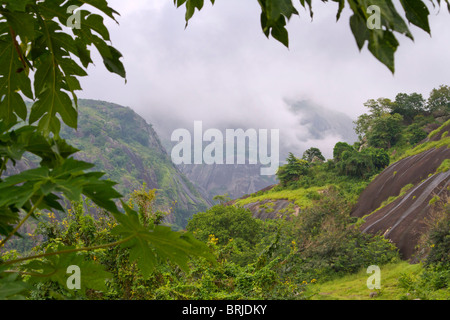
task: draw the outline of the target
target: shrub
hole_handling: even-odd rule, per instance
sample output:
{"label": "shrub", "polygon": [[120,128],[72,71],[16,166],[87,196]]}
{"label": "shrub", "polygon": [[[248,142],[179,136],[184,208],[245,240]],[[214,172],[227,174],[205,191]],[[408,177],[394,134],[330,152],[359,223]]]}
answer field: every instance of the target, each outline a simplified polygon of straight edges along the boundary
{"label": "shrub", "polygon": [[309,163],[305,160],[301,160],[296,158],[291,152],[287,160],[289,162],[285,165],[280,167],[277,173],[277,176],[283,186],[287,186],[290,183],[297,180],[302,176],[308,174],[309,170]]}

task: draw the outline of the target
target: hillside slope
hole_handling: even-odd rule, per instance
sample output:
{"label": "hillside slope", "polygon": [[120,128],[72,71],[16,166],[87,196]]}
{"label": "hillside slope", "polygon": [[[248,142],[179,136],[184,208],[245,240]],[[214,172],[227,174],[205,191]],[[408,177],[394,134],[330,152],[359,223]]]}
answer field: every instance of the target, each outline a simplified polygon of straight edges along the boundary
{"label": "hillside slope", "polygon": [[[380,234],[391,240],[398,248],[402,258],[407,260],[415,257],[421,236],[428,231],[428,222],[433,216],[436,201],[448,199],[450,191],[450,138],[447,134],[450,130],[450,123],[447,121],[420,143],[404,152],[397,161],[393,162],[370,181],[361,181],[360,186],[350,187],[348,195],[357,195],[350,213],[352,217],[359,219],[361,231],[365,233]],[[307,177],[303,177],[300,181],[307,180],[313,176],[316,180],[320,180],[319,175],[325,173],[330,175],[329,180],[324,180],[321,185],[313,187],[299,187],[284,188],[280,186],[267,188],[249,196],[232,201],[228,204],[240,206],[250,210],[255,218],[264,219],[274,219],[283,216],[297,215],[304,210],[314,206],[315,200],[326,197],[329,188],[338,188],[345,197],[345,192],[346,185],[356,183],[338,176],[332,177],[332,171],[326,169],[327,164],[322,164]]]}
{"label": "hillside slope", "polygon": [[[433,211],[433,199],[447,198],[449,194],[450,173],[444,162],[450,159],[449,139],[445,133],[450,130],[450,124],[445,124],[440,128],[438,133],[422,142],[415,150],[428,149],[420,153],[409,156],[394,163],[377,176],[362,193],[357,204],[352,213],[354,217],[364,217],[365,222],[361,227],[361,231],[375,234],[382,233],[396,244],[405,259],[413,258],[420,237],[427,229],[427,219],[430,219]],[[437,144],[443,147],[432,148]]]}
{"label": "hillside slope", "polygon": [[173,213],[167,218],[167,222],[183,227],[194,213],[204,210],[208,207],[208,203],[190,182],[172,162],[169,155],[161,144],[158,136],[151,125],[131,109],[110,103],[90,100],[80,100],[79,119],[79,129],[75,132],[65,127],[62,135],[73,145],[82,151],[77,156],[81,159],[96,164],[96,170],[106,171],[106,178],[110,179],[119,183],[117,189],[125,195],[141,187],[144,182],[148,188],[158,189],[157,205],[162,209],[167,210],[173,206]]}
{"label": "hillside slope", "polygon": [[[144,182],[149,189],[157,189],[156,205],[158,210],[169,211],[173,212],[166,218],[166,222],[180,228],[184,228],[189,218],[195,213],[206,209],[209,205],[193,185],[172,162],[165,149],[161,144],[158,136],[151,125],[129,108],[106,102],[91,100],[79,100],[79,110],[78,131],[67,127],[62,128],[61,137],[67,140],[69,144],[80,150],[74,158],[96,164],[93,170],[106,172],[104,177],[118,183],[116,188],[125,198],[135,190],[141,189]],[[34,157],[29,157],[14,167],[10,167],[8,171],[11,174],[34,167]]]}

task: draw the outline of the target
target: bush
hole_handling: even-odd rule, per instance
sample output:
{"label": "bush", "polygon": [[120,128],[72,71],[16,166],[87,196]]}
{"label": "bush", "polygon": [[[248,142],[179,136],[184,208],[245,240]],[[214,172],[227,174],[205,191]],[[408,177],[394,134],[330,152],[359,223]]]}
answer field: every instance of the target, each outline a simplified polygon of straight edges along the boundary
{"label": "bush", "polygon": [[216,205],[204,212],[195,214],[188,223],[187,230],[195,234],[196,238],[202,241],[207,242],[210,236],[213,235],[219,239],[219,244],[226,244],[231,239],[240,239],[252,244],[256,244],[261,226],[261,221],[253,218],[250,210],[239,207]]}
{"label": "bush", "polygon": [[427,221],[428,231],[423,237],[420,245],[425,248],[428,252],[425,262],[425,266],[428,267],[434,265],[442,265],[450,268],[450,205],[447,197],[443,196],[433,203],[431,218]]}
{"label": "bush", "polygon": [[291,152],[287,160],[289,162],[285,165],[280,167],[277,173],[277,176],[282,185],[285,186],[289,185],[292,182],[299,180],[300,177],[308,174],[309,170],[309,163],[305,160],[301,160],[296,158]]}
{"label": "bush", "polygon": [[428,135],[416,122],[408,127],[407,132],[410,135],[409,140],[408,140],[411,145],[415,145],[424,139],[427,138]]}
{"label": "bush", "polygon": [[335,161],[337,162],[341,160],[343,159],[341,157],[343,152],[347,151],[351,153],[356,150],[352,146],[347,143],[343,142],[338,142],[335,146],[333,150],[333,156]]}

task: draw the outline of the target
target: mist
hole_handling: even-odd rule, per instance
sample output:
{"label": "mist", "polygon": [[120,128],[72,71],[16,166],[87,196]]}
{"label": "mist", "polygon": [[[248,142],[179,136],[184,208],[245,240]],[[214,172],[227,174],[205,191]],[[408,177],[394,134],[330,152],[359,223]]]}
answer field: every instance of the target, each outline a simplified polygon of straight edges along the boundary
{"label": "mist", "polygon": [[335,143],[342,140],[342,136],[331,133],[319,139],[314,138],[305,124],[299,124],[298,115],[294,115],[285,101],[310,101],[326,110],[339,111],[354,120],[365,111],[363,104],[368,100],[383,97],[394,99],[397,93],[422,93],[426,99],[432,89],[448,82],[450,66],[447,62],[450,50],[448,14],[445,10],[431,17],[432,37],[411,25],[415,42],[398,35],[400,47],[396,55],[396,71],[394,75],[371,55],[366,48],[359,52],[349,26],[347,9],[336,23],[337,4],[314,2],[314,21],[310,19],[308,11],[300,11],[300,17],[293,17],[289,23],[290,45],[289,50],[275,40],[266,38],[260,28],[258,3],[254,1],[226,0],[219,1],[213,6],[206,2],[204,10],[196,13],[185,29],[184,9],[178,9],[169,1],[138,1],[128,2],[111,0],[110,5],[121,13],[118,25],[108,21],[113,45],[123,53],[128,83],[104,70],[101,60],[96,56],[96,67],[89,69],[90,76],[82,81],[83,91],[79,97],[104,100],[131,107],[153,125],[164,140],[177,128],[192,128],[194,121],[203,121],[205,127],[222,129],[251,128],[279,129],[283,146],[300,154],[311,146],[319,147],[328,157]]}

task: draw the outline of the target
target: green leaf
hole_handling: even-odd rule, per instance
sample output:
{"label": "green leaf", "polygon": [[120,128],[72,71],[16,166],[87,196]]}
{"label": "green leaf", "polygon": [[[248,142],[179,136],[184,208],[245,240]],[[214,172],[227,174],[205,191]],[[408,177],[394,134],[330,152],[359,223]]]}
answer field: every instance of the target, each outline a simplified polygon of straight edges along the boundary
{"label": "green leaf", "polygon": [[119,15],[119,13],[113,9],[109,6],[108,7],[108,2],[105,0],[69,0],[67,4],[69,6],[73,5],[80,6],[84,4],[87,4],[99,10],[115,21],[117,22],[115,18],[115,15]]}
{"label": "green leaf", "polygon": [[0,207],[0,235],[4,236],[8,236],[13,230],[13,226],[17,223],[19,222],[19,216],[18,212],[13,212],[10,208],[4,207]]}
{"label": "green leaf", "polygon": [[18,274],[11,274],[1,273],[6,270],[4,267],[0,269],[0,300],[25,300],[25,292],[31,289],[29,285],[24,282],[19,276]]}
{"label": "green leaf", "polygon": [[119,235],[123,238],[133,237],[133,240],[125,243],[121,246],[130,249],[130,260],[136,262],[144,276],[148,277],[157,262],[157,259],[168,260],[176,264],[185,271],[188,270],[188,261],[191,256],[199,257],[203,257],[214,263],[214,259],[205,244],[197,240],[189,233],[175,232],[168,227],[153,225],[149,227],[142,225],[139,219],[138,213],[134,211],[124,203],[122,201],[122,205],[127,213],[123,214],[115,214],[114,216],[119,223],[112,231],[113,234]]}
{"label": "green leaf", "polygon": [[[102,291],[107,289],[105,284],[106,280],[112,278],[112,274],[106,271],[104,266],[88,258],[87,254],[83,253],[64,253],[47,257],[42,261],[34,260],[23,266],[23,269],[28,272],[37,274],[36,276],[32,276],[30,281],[33,283],[39,283],[45,281],[53,281],[57,282],[62,286],[67,288],[67,281],[71,274],[67,272],[69,266],[76,266],[80,268],[80,275],[81,293],[85,293],[86,289],[92,289]],[[54,253],[64,251],[69,251],[75,249],[75,247],[58,246],[57,248],[48,250],[44,253]]]}
{"label": "green leaf", "polygon": [[345,0],[333,0],[334,2],[338,2],[339,4],[339,6],[338,11],[336,16],[336,20],[337,22],[340,18],[342,12],[345,6]]}
{"label": "green leaf", "polygon": [[16,123],[18,115],[22,120],[25,120],[27,116],[27,109],[22,97],[17,93],[20,91],[29,98],[34,98],[31,89],[31,83],[24,71],[24,67],[19,58],[19,56],[10,34],[0,36],[0,120],[4,120],[6,124]]}
{"label": "green leaf", "polygon": [[366,41],[368,41],[370,37],[370,34],[366,24],[366,21],[356,14],[355,14],[350,17],[350,25],[351,29],[356,41],[359,50],[361,51]]}
{"label": "green leaf", "polygon": [[26,5],[30,4],[34,2],[34,0],[3,0],[2,2],[7,4],[6,7],[8,10],[13,11],[25,12],[26,6]]}
{"label": "green leaf", "polygon": [[265,9],[267,13],[267,18],[270,20],[278,20],[280,16],[280,15],[284,15],[286,18],[290,19],[293,14],[298,15],[298,12],[292,3],[292,0],[266,0],[265,3]]}
{"label": "green leaf", "polygon": [[272,26],[271,35],[277,40],[287,47],[289,47],[289,39],[288,32],[286,28],[286,21],[284,16],[280,16],[276,22]]}
{"label": "green leaf", "polygon": [[191,19],[195,12],[195,9],[201,10],[204,4],[204,1],[202,0],[187,0],[186,3],[186,16],[185,14],[186,26],[188,22]]}
{"label": "green leaf", "polygon": [[426,5],[420,0],[400,0],[401,3],[405,11],[408,21],[417,26],[425,31],[430,34],[431,32],[429,24],[428,17],[430,13]]}
{"label": "green leaf", "polygon": [[[61,82],[64,76],[57,65],[55,65],[55,58],[50,55],[46,55],[41,61],[37,68],[35,76],[35,91],[37,96],[37,100],[33,105],[31,110],[29,122],[32,124],[39,120],[38,127],[45,133],[53,132],[58,133],[59,124],[60,120],[55,116],[59,114],[66,125],[73,128],[77,128],[77,113],[69,96],[61,90]],[[67,60],[61,59],[63,63]]]}
{"label": "green leaf", "polygon": [[392,33],[388,31],[378,33],[372,32],[368,47],[370,52],[380,61],[389,68],[389,69],[393,74],[395,71],[395,53],[399,45],[398,41]]}

